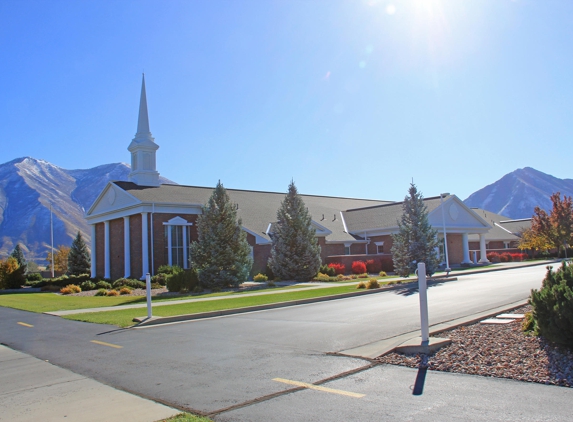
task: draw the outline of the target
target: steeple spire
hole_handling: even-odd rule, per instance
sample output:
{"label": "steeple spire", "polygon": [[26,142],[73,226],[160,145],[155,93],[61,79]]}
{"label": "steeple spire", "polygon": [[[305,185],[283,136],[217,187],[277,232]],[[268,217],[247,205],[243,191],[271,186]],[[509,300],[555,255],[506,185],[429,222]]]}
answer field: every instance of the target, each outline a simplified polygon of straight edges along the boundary
{"label": "steeple spire", "polygon": [[131,171],[128,177],[130,181],[142,186],[159,186],[159,174],[156,170],[156,150],[160,147],[155,143],[149,128],[149,124],[145,83],[145,78],[143,74],[140,100],[137,133],[127,149],[131,152]]}
{"label": "steeple spire", "polygon": [[145,82],[145,78],[144,73],[142,77],[142,82],[140,100],[139,112],[137,129],[136,138],[143,137],[151,137],[149,126],[149,121],[148,114],[146,93]]}

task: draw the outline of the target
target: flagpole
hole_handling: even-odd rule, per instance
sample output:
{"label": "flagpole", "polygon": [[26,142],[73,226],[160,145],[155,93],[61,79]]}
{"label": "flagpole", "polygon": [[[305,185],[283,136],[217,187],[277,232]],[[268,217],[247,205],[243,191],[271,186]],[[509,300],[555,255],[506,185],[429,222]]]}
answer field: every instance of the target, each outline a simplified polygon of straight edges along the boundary
{"label": "flagpole", "polygon": [[50,204],[50,216],[51,246],[51,277],[54,278],[55,276],[54,272],[55,260],[54,254],[53,237],[53,225],[52,208],[52,204]]}

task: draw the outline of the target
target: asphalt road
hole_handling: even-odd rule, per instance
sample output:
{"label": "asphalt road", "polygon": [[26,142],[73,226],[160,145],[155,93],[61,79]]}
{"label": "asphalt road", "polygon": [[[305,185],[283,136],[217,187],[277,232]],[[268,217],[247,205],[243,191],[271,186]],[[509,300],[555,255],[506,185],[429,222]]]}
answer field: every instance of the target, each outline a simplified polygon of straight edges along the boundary
{"label": "asphalt road", "polygon": [[[362,420],[376,420],[379,405],[372,391],[386,383],[406,383],[404,391],[411,397],[410,388],[417,373],[403,368],[378,367],[361,371],[369,362],[364,360],[327,354],[419,329],[419,305],[417,291],[404,289],[359,297],[209,319],[137,329],[120,330],[114,327],[82,323],[0,307],[0,342],[11,347],[112,386],[163,402],[179,408],[206,414],[217,414],[216,420],[335,420],[325,412],[317,412],[316,395],[327,401],[331,416],[348,412],[364,413]],[[432,286],[428,292],[430,323],[434,324],[526,299],[532,288],[539,288],[545,271],[544,267],[525,268],[460,277],[458,281]],[[285,395],[280,393],[297,387],[288,381],[311,383],[338,376],[334,383],[351,383],[349,390],[355,392],[364,385],[368,399],[363,400],[337,393],[305,390]],[[301,417],[273,418],[285,399]],[[456,377],[462,384],[481,377],[455,376],[451,374],[438,374],[427,378]],[[526,394],[522,383],[508,381],[521,394]],[[531,396],[541,397],[535,388],[548,388],[534,385]],[[407,379],[402,379],[394,373],[405,373]],[[468,392],[475,383],[469,382]],[[496,394],[498,401],[504,395]],[[349,371],[347,376],[339,375]]]}

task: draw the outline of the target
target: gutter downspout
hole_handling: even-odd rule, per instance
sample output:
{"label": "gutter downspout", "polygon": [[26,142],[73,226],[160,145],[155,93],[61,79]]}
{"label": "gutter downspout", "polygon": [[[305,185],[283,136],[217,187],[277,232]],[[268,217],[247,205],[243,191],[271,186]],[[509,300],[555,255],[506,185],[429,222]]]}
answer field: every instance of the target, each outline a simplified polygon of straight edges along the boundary
{"label": "gutter downspout", "polygon": [[153,277],[154,273],[154,226],[153,222],[154,208],[155,203],[152,203],[152,210],[150,218],[151,232],[151,274]]}

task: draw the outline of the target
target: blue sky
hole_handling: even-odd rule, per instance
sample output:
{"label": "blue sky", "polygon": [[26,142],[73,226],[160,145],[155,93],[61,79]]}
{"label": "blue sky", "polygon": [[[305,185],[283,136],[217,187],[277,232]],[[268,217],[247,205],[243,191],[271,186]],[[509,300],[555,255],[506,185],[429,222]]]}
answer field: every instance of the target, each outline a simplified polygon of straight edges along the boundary
{"label": "blue sky", "polygon": [[561,178],[571,178],[571,140],[573,136],[573,2],[545,0],[457,0],[363,1],[321,0],[164,1],[0,0],[0,126],[2,133],[1,163],[26,155],[44,159],[66,169],[87,168],[110,162],[130,161],[127,148],[136,131],[141,74],[145,70],[151,131],[160,147],[157,158],[159,173],[183,185],[214,186],[219,178],[227,188],[285,191],[292,177],[302,193],[395,200],[404,198],[412,178],[426,197],[449,191],[463,198],[515,169],[529,166]]}

